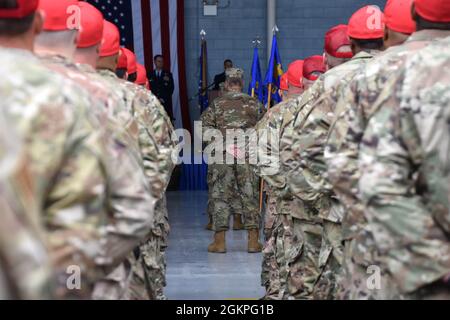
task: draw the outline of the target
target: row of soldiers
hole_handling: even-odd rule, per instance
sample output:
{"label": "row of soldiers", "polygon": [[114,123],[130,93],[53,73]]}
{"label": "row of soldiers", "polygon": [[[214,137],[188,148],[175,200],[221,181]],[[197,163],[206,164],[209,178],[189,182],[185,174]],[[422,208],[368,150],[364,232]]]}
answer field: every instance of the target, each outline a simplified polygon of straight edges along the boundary
{"label": "row of soldiers", "polygon": [[145,69],[137,64],[135,54],[120,46],[120,32],[115,25],[105,20],[101,12],[88,3],[75,0],[0,0],[0,98],[0,282],[0,299],[164,299],[165,273],[165,252],[169,230],[165,193],[174,165],[172,154],[175,144],[172,124],[161,104],[149,90]]}
{"label": "row of soldiers", "polygon": [[266,299],[450,299],[450,212],[449,196],[450,86],[450,0],[388,0],[383,13],[376,5],[363,7],[353,14],[347,25],[339,25],[330,29],[325,36],[325,48],[321,68],[320,55],[292,63],[282,81],[284,101],[268,111],[256,127],[258,131],[272,130],[277,132],[279,138],[266,144],[259,144],[257,148],[267,148],[280,157],[280,170],[275,174],[269,171],[269,163],[259,163],[256,172],[264,179],[268,193],[268,208],[265,221],[265,242],[262,281],[266,289]]}
{"label": "row of soldiers", "polygon": [[[209,163],[211,228],[215,231],[214,241],[207,250],[213,253],[226,253],[226,233],[235,205],[243,209],[243,227],[249,231],[248,252],[261,251],[258,236],[261,217],[258,208],[258,175],[263,179],[268,197],[264,223],[265,244],[263,249],[262,284],[266,289],[265,299],[421,299],[450,298],[449,140],[450,75],[450,0],[388,0],[383,13],[377,6],[366,6],[354,12],[347,25],[336,25],[325,34],[324,54],[293,62],[281,80],[280,91],[284,101],[265,112],[258,101],[243,93],[243,71],[238,69],[228,69],[224,96],[214,101],[202,117],[205,141],[215,135],[210,130],[219,130],[224,138],[228,130],[256,129],[257,148],[235,136],[222,147],[222,140],[215,144],[216,152],[232,159],[231,163]],[[249,163],[256,154],[257,165]]]}

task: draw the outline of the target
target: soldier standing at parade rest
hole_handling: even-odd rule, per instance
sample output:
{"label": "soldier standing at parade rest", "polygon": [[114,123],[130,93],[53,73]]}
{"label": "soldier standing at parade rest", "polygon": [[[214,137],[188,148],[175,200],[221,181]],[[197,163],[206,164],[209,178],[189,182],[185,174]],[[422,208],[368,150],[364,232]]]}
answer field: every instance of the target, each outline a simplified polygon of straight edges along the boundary
{"label": "soldier standing at parade rest", "polygon": [[[227,153],[232,154],[232,160],[235,164],[209,164],[212,171],[212,181],[213,189],[211,193],[214,204],[213,222],[215,234],[213,243],[208,247],[208,251],[214,253],[226,253],[226,247],[225,240],[226,232],[229,228],[229,220],[232,213],[230,202],[237,201],[241,202],[243,210],[243,221],[245,229],[248,230],[248,252],[252,253],[261,252],[262,246],[259,241],[260,215],[258,201],[258,180],[248,163],[237,164],[238,157],[245,157],[245,146],[235,144],[234,138],[233,141],[225,141],[225,151],[221,155],[228,159]],[[226,71],[227,78],[225,85],[226,92],[224,96],[215,100],[200,118],[206,135],[208,129],[220,131],[225,140],[228,130],[245,130],[253,128],[264,113],[262,104],[258,100],[243,93],[243,70],[232,68]],[[237,185],[239,198],[235,197],[235,189]]]}

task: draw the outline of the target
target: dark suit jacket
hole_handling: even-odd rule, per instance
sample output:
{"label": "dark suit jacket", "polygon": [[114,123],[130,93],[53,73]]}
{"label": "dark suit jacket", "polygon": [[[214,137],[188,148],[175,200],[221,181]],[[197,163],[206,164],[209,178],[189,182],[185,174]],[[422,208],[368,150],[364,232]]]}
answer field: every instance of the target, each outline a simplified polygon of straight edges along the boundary
{"label": "dark suit jacket", "polygon": [[215,87],[214,85],[214,90],[220,90],[220,84],[225,82],[226,80],[226,76],[225,72],[222,73],[215,76],[214,81]]}
{"label": "dark suit jacket", "polygon": [[156,71],[152,71],[148,76],[150,83],[152,93],[156,95],[163,105],[170,118],[173,119],[172,101],[172,97],[174,90],[174,83],[173,76],[170,72],[166,71],[162,71],[161,75],[162,76],[158,77]]}

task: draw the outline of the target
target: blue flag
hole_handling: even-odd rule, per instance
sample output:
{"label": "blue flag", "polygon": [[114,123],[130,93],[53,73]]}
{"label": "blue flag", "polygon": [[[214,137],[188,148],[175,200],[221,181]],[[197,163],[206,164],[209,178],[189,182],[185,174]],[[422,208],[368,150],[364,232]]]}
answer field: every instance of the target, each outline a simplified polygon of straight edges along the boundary
{"label": "blue flag", "polygon": [[200,69],[199,92],[199,105],[202,113],[207,109],[209,105],[208,96],[208,89],[207,91],[208,84],[207,61],[207,43],[206,39],[202,39],[201,48],[200,65]]}
{"label": "blue flag", "polygon": [[264,87],[262,81],[262,77],[260,65],[259,55],[259,51],[257,47],[255,47],[254,52],[252,67],[251,74],[251,82],[249,86],[248,94],[258,98],[259,101],[264,102]]}
{"label": "blue flag", "polygon": [[[270,59],[268,68],[265,79],[264,84],[268,89],[270,84],[272,84],[272,89],[270,94],[269,91],[267,95],[271,94],[271,98],[274,103],[280,103],[282,99],[281,98],[278,91],[280,86],[280,79],[283,74],[281,59],[277,43],[277,38],[275,33],[273,39]],[[267,97],[265,97],[265,102],[267,102]]]}

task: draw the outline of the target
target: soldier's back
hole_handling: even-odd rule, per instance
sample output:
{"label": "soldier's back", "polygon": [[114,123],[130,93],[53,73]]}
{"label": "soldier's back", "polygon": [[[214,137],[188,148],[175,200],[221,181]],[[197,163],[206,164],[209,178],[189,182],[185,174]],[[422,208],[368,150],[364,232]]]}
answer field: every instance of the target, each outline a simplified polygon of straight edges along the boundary
{"label": "soldier's back", "polygon": [[258,122],[261,116],[261,106],[257,99],[250,96],[244,93],[237,93],[229,92],[214,101],[214,105],[216,114],[216,118],[218,129],[222,130],[231,129],[246,129],[253,128]]}

